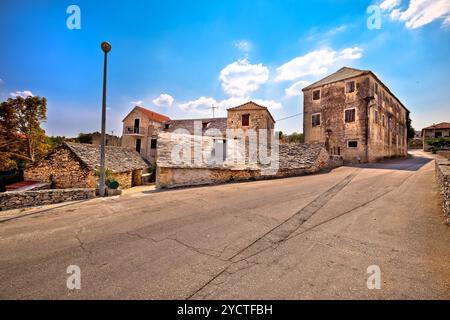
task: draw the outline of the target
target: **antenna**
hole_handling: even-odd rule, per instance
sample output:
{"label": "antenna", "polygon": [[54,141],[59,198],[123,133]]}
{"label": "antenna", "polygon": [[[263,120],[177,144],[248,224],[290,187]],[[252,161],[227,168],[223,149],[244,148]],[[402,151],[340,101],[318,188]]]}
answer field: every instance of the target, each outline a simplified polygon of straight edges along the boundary
{"label": "antenna", "polygon": [[213,117],[214,119],[215,117],[215,109],[218,109],[218,107],[213,105],[210,107],[212,109]]}

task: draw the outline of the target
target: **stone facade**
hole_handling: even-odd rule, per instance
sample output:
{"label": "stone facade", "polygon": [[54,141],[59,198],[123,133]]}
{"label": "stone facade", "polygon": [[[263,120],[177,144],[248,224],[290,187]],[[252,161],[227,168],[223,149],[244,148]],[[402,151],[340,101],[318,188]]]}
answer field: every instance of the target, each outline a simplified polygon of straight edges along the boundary
{"label": "stone facade", "polygon": [[323,143],[331,155],[341,156],[345,162],[351,163],[366,162],[373,162],[391,157],[402,157],[407,155],[407,124],[408,111],[402,104],[390,91],[372,72],[348,68],[343,68],[335,73],[303,89],[304,95],[304,128],[305,142],[316,142]]}
{"label": "stone facade", "polygon": [[[68,143],[59,147],[42,160],[24,170],[24,180],[50,183],[52,188],[56,189],[79,188],[96,188],[98,183],[98,177],[95,170],[99,168],[100,154],[99,147],[87,144],[76,144]],[[110,146],[106,148],[106,167],[112,171],[111,175],[119,184],[121,189],[126,189],[141,184],[143,170],[148,166],[137,153],[132,151],[118,147],[112,147]]]}
{"label": "stone facade", "polygon": [[157,153],[156,146],[157,136],[164,126],[165,122],[170,120],[170,118],[141,107],[136,107],[123,119],[123,133],[121,146],[129,149],[138,151],[140,155],[151,163],[155,162]]}
{"label": "stone facade", "polygon": [[436,168],[436,179],[439,185],[442,202],[442,209],[444,214],[447,218],[447,223],[450,223],[450,159],[439,156],[436,156],[435,164]]}
{"label": "stone facade", "polygon": [[[160,134],[159,139],[161,146],[158,151],[157,170],[157,178],[156,183],[158,188],[169,188],[185,186],[212,184],[255,179],[263,179],[294,176],[316,172],[328,168],[330,156],[321,144],[281,144],[278,149],[279,157],[270,157],[274,165],[275,171],[271,171],[272,166],[242,161],[235,162],[239,159],[245,159],[246,152],[234,140],[228,141],[225,162],[215,161],[213,150],[215,145],[213,137],[193,137],[189,135]],[[178,154],[177,146],[187,146],[180,154],[184,152],[189,153],[184,162],[174,161],[174,149]],[[194,156],[192,151],[197,148],[201,150],[201,154]],[[178,159],[183,159],[181,155]]]}
{"label": "stone facade", "polygon": [[[244,130],[251,129],[257,130],[262,129],[267,129],[269,130],[274,129],[275,121],[270,113],[267,108],[250,101],[243,105],[228,109],[227,126],[228,129],[240,129]],[[248,116],[248,124],[243,124],[244,116]]]}
{"label": "stone facade", "polygon": [[59,190],[40,190],[36,191],[14,192],[0,193],[0,211],[1,211],[25,207],[38,206],[59,203],[69,201],[76,201],[94,198],[95,196],[95,189],[61,189]]}
{"label": "stone facade", "polygon": [[[105,144],[106,142],[106,146],[115,146],[120,147],[122,143],[121,142],[121,138],[113,135],[107,134],[104,136],[106,137]],[[97,132],[94,132],[92,135],[92,144],[95,145],[100,146],[101,144],[101,133]]]}

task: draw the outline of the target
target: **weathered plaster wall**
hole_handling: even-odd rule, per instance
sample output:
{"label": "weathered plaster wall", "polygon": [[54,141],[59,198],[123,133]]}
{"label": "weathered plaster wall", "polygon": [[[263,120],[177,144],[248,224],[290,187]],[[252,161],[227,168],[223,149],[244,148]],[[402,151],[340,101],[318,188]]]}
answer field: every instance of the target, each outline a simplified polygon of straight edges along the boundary
{"label": "weathered plaster wall", "polygon": [[18,208],[34,206],[38,206],[59,203],[69,201],[75,201],[95,198],[95,189],[59,189],[57,190],[43,190],[33,191],[0,193],[0,211],[8,210]]}
{"label": "weathered plaster wall", "polygon": [[[331,155],[341,155],[345,162],[353,163],[379,160],[387,157],[407,155],[406,130],[406,110],[400,106],[395,100],[380,84],[376,87],[376,81],[372,76],[364,75],[304,91],[304,133],[306,142],[322,142]],[[345,123],[345,109],[355,109],[355,121]],[[351,93],[346,93],[346,82],[355,81],[355,91]],[[317,126],[312,125],[312,114],[321,114],[321,123]],[[367,112],[364,98],[368,96],[376,97],[370,103]],[[321,89],[321,96],[319,100],[313,100],[313,91]],[[357,141],[357,148],[352,148],[348,146],[348,141]],[[366,154],[366,138],[368,132],[368,154]],[[378,88],[378,94],[374,91]]]}

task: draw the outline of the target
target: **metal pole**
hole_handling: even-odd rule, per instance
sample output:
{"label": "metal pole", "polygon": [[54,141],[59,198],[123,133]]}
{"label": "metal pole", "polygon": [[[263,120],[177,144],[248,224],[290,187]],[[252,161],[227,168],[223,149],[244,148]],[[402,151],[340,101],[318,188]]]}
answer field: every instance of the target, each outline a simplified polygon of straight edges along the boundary
{"label": "metal pole", "polygon": [[111,48],[110,44],[104,41],[101,46],[104,53],[104,64],[103,87],[102,110],[101,138],[101,144],[100,167],[100,172],[99,191],[99,195],[104,198],[105,194],[106,188],[105,181],[106,183],[105,170],[106,172],[105,163],[105,154],[106,134],[105,136],[106,130],[106,93],[107,71],[107,55]]}

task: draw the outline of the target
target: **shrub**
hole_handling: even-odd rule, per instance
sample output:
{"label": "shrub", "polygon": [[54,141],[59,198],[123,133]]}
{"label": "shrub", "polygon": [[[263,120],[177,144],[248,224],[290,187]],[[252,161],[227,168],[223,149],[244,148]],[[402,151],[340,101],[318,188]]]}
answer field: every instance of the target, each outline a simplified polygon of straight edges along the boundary
{"label": "shrub", "polygon": [[449,150],[450,148],[450,138],[448,137],[444,138],[438,138],[427,140],[427,142],[433,149],[438,150]]}
{"label": "shrub", "polygon": [[115,180],[109,180],[107,183],[108,187],[111,189],[118,189],[118,188],[120,184]]}

